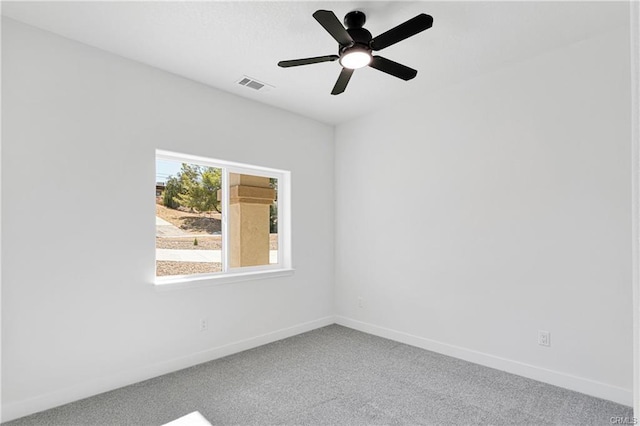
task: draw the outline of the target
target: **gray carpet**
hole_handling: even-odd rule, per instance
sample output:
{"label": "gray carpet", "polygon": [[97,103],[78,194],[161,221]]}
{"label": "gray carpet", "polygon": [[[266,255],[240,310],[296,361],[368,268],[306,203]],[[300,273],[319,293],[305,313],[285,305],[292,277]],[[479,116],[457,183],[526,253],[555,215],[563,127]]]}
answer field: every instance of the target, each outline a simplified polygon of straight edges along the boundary
{"label": "gray carpet", "polygon": [[450,425],[501,424],[609,425],[611,416],[633,417],[631,408],[585,395],[338,326],[327,327],[69,404],[7,423],[12,426],[27,425],[161,425],[198,409],[213,425],[360,425],[399,424]]}

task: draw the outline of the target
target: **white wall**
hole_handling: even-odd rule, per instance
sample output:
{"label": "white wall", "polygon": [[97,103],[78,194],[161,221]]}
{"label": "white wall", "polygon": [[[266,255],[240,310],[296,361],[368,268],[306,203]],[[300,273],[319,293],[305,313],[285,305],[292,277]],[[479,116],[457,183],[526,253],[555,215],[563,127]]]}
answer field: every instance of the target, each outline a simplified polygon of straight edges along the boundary
{"label": "white wall", "polygon": [[[336,128],[336,303],[339,323],[630,405],[632,401],[631,172],[629,29],[621,28],[451,87],[391,106],[386,110]],[[537,330],[550,330],[552,346],[547,348],[537,345]]]}
{"label": "white wall", "polygon": [[630,9],[631,80],[632,98],[631,112],[632,116],[632,207],[633,259],[633,308],[634,324],[633,328],[634,340],[634,368],[633,373],[634,379],[634,413],[640,413],[640,232],[640,107],[640,3],[631,1]]}
{"label": "white wall", "polygon": [[[2,399],[5,420],[327,324],[333,322],[333,217],[322,212],[333,201],[333,128],[293,114],[252,102],[3,18],[2,29],[2,227],[3,231],[2,308]],[[154,216],[155,148],[283,169],[292,171],[293,259],[296,270],[294,276],[159,293],[153,286],[155,233]],[[207,332],[198,332],[198,319],[207,316],[210,326]]]}

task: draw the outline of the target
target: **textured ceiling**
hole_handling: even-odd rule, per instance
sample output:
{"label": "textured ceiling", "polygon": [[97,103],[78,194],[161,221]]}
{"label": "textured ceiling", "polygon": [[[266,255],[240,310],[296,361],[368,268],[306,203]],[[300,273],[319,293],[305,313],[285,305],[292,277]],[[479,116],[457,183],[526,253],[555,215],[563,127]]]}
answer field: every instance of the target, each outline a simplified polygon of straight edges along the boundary
{"label": "textured ceiling", "polygon": [[[275,106],[327,123],[338,123],[352,119],[388,104],[407,102],[418,105],[421,97],[441,88],[615,28],[629,25],[629,4],[622,2],[408,2],[386,1],[302,2],[9,2],[3,1],[2,15],[244,97]],[[333,10],[340,20],[351,10],[361,10],[367,14],[366,28],[375,36],[420,13],[431,14],[434,19],[434,27],[378,53],[383,56],[417,69],[418,76],[408,83],[370,68],[356,70],[345,93],[335,96],[329,95],[341,68],[337,61],[285,69],[276,66],[277,61],[337,53],[337,44],[313,18],[312,13],[319,9]],[[257,92],[236,83],[244,74],[273,86],[273,90]]]}

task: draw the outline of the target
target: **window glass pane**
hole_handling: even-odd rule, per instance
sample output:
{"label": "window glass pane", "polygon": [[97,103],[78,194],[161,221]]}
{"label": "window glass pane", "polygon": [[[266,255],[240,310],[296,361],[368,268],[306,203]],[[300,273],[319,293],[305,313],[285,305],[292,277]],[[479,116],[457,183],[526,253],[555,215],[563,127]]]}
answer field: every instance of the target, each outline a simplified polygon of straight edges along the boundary
{"label": "window glass pane", "polygon": [[221,189],[222,169],[168,160],[156,159],[156,276],[187,275],[217,272],[222,271],[222,209],[219,190]]}
{"label": "window glass pane", "polygon": [[229,173],[228,183],[229,187],[228,228],[229,236],[228,240],[229,248],[229,267],[234,268],[265,265],[277,262],[277,211],[274,207],[277,191],[277,180],[272,178],[247,174]]}

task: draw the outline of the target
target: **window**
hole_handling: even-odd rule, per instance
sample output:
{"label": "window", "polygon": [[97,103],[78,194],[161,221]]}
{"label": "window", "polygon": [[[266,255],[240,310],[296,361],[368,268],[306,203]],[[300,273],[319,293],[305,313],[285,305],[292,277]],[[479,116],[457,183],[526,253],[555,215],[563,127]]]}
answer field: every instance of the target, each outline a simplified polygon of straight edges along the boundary
{"label": "window", "polygon": [[291,273],[289,188],[290,173],[286,171],[157,150],[156,158],[156,284],[164,284],[205,279],[228,281]]}

